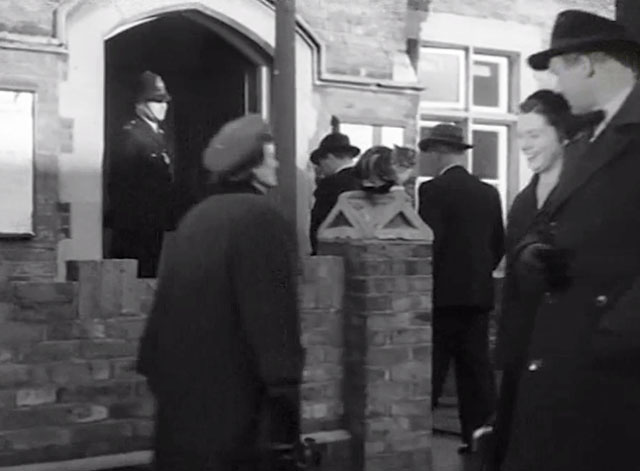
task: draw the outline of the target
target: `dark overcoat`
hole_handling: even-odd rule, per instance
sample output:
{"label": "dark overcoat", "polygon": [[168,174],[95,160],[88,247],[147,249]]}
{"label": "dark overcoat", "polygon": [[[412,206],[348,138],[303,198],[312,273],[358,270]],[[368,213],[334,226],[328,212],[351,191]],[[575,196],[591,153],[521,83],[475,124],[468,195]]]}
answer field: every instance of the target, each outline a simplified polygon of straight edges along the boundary
{"label": "dark overcoat", "polygon": [[520,382],[512,435],[504,471],[628,470],[637,462],[638,424],[640,420],[640,173],[640,88],[636,87],[607,127],[587,149],[565,168],[559,183],[516,252],[516,258],[524,247],[536,241],[541,233],[554,233],[556,247],[569,251],[568,285],[546,291],[537,312],[527,359],[527,367]]}
{"label": "dark overcoat", "polygon": [[137,117],[125,124],[112,148],[108,172],[108,199],[109,204],[107,225],[115,230],[134,231],[164,231],[173,227],[173,168],[174,164],[171,150],[163,131],[155,132],[149,123]]}
{"label": "dark overcoat", "polygon": [[481,181],[461,166],[457,166],[449,169],[439,176],[422,184],[419,190],[419,214],[434,232],[433,257],[433,307],[462,306],[472,306],[491,310],[494,302],[494,286],[492,273],[504,255],[504,230],[499,192],[493,187]]}
{"label": "dark overcoat", "polygon": [[[531,226],[538,212],[536,191],[539,178],[537,174],[532,177],[528,185],[515,197],[508,215],[505,242],[505,274],[501,302],[500,317],[498,321],[498,326],[496,348],[494,353],[496,368],[502,369],[521,365],[526,359],[527,347],[536,312],[536,308],[544,292],[543,278],[534,273],[521,273],[517,274],[514,265],[514,252]],[[524,281],[522,275],[527,276]]]}
{"label": "dark overcoat", "polygon": [[361,188],[361,184],[356,175],[353,167],[349,167],[339,171],[320,180],[314,193],[315,201],[311,211],[310,220],[310,241],[313,255],[317,253],[318,243],[317,233],[319,228],[334,207],[340,195],[344,192],[357,190]]}
{"label": "dark overcoat", "polygon": [[181,222],[163,258],[155,300],[140,346],[138,369],[146,377],[158,403],[156,450],[159,457],[184,453],[194,456],[238,456],[256,449],[261,418],[267,407],[277,403],[281,414],[284,406],[290,406],[291,415],[280,418],[293,422],[297,420],[299,403],[297,396],[301,381],[303,361],[297,303],[297,284],[293,230],[283,216],[262,195],[252,194],[250,189],[240,186],[222,194],[210,196],[187,213]]}

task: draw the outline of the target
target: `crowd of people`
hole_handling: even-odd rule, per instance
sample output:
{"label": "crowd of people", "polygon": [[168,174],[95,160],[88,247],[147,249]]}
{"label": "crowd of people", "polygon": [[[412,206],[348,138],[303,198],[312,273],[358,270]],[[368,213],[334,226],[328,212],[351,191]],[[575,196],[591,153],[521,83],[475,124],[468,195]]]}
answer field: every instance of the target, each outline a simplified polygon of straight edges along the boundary
{"label": "crowd of people", "polygon": [[[432,409],[437,409],[450,362],[455,368],[463,453],[481,452],[484,471],[626,470],[635,459],[636,424],[640,417],[640,140],[640,45],[619,22],[578,10],[568,10],[557,15],[549,48],[527,58],[532,70],[549,70],[557,79],[556,90],[537,90],[520,104],[517,124],[519,145],[534,176],[511,204],[505,230],[499,191],[468,172],[466,153],[473,145],[466,142],[464,130],[454,124],[440,123],[419,143],[420,157],[434,162],[439,174],[418,188],[417,212],[433,232],[433,332]],[[158,273],[158,289],[141,343],[138,365],[157,400],[155,455],[157,470],[263,470],[266,444],[298,442],[300,393],[304,360],[297,306],[295,230],[264,195],[277,184],[278,163],[269,126],[256,114],[228,122],[211,140],[202,157],[210,176],[208,196],[182,217],[158,264],[162,233],[170,226],[164,213],[135,233],[132,221],[151,217],[143,202],[169,195],[144,189],[151,171],[169,184],[173,170],[157,126],[162,120],[170,97],[159,76],[145,74],[135,120],[127,125],[120,158],[113,166],[125,176],[113,190],[111,219],[118,256],[141,260],[141,275]],[[362,153],[345,135],[334,129],[309,156],[318,176],[310,228],[312,254],[318,254],[318,230],[342,193],[350,191],[386,192],[402,181],[396,160],[398,150],[377,146]],[[489,340],[489,314],[495,307],[493,275],[504,256],[506,266],[495,354],[491,358]],[[134,175],[118,166],[137,158]],[[501,372],[498,386],[493,369]]]}

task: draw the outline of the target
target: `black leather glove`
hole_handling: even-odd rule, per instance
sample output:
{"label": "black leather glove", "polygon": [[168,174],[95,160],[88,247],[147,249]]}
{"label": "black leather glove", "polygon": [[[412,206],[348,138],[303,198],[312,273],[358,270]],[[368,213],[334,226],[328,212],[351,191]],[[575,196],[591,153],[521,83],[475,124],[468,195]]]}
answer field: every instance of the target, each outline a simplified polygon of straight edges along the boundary
{"label": "black leather glove", "polygon": [[543,275],[549,287],[554,290],[565,290],[570,284],[569,270],[570,262],[570,250],[553,247],[549,247],[539,250],[538,256],[542,262],[543,268]]}

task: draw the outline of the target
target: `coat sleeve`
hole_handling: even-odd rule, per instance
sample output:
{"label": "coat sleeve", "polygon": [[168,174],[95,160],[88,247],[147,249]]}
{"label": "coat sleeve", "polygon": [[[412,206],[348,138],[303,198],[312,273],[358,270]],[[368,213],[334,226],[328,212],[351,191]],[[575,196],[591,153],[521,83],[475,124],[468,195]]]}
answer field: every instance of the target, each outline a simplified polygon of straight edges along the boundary
{"label": "coat sleeve", "polygon": [[243,330],[257,362],[258,372],[269,392],[277,392],[278,388],[299,385],[302,379],[303,353],[300,341],[300,331],[297,298],[297,287],[295,247],[292,240],[293,230],[283,216],[271,207],[262,206],[238,226],[239,232],[234,242],[231,272]]}
{"label": "coat sleeve", "polygon": [[419,191],[419,204],[418,213],[423,220],[432,230],[435,236],[434,241],[433,251],[438,252],[439,248],[435,246],[445,239],[445,220],[442,201],[438,197],[435,184],[431,181],[421,184]]}
{"label": "coat sleeve", "polygon": [[497,268],[505,253],[505,235],[502,212],[502,207],[499,193],[494,190],[494,204],[496,208],[494,214],[492,241],[492,251],[494,259],[494,270]]}
{"label": "coat sleeve", "polygon": [[159,263],[158,283],[151,309],[140,341],[136,368],[137,372],[146,377],[151,390],[156,394],[155,381],[155,377],[157,369],[157,361],[158,329],[160,321],[164,314],[164,310],[167,306],[167,301],[168,291],[172,284],[171,277],[172,269],[170,260],[172,252],[171,246],[167,243],[161,255]]}
{"label": "coat sleeve", "polygon": [[318,185],[314,194],[315,201],[311,211],[310,220],[310,228],[309,233],[313,256],[317,253],[318,240],[317,233],[319,228],[331,211],[336,203],[340,193],[334,190],[327,180],[321,180]]}

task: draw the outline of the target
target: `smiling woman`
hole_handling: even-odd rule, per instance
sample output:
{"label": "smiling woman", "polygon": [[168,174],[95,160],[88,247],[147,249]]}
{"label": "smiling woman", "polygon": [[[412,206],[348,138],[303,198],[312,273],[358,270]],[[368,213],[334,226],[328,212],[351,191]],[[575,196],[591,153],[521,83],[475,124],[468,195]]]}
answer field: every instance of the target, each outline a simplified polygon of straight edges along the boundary
{"label": "smiling woman", "polygon": [[571,119],[569,104],[563,96],[550,90],[540,90],[528,97],[520,106],[520,114],[518,120],[518,138],[521,149],[527,159],[528,165],[535,175],[537,207],[541,207],[549,194],[556,184],[562,169],[563,159],[563,144],[569,138],[568,129]]}

